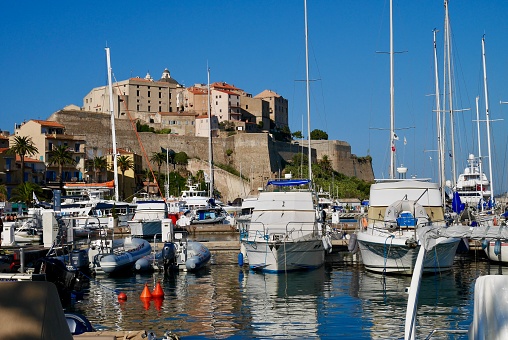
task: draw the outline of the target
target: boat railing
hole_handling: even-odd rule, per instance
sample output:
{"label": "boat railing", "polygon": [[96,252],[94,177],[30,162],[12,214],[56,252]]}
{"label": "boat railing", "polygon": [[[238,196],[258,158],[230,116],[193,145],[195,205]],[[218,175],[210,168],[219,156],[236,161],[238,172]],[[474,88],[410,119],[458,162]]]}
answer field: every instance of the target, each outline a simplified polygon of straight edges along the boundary
{"label": "boat railing", "polygon": [[[270,228],[270,226],[266,226],[263,222],[255,222],[251,221],[249,229],[244,231],[240,236],[241,240],[258,241],[262,240],[265,241],[283,241],[299,239],[309,235],[317,235],[318,230],[315,222],[289,222],[285,225],[285,229],[281,231],[281,228]],[[261,225],[262,229],[259,228],[252,230],[252,225]]]}

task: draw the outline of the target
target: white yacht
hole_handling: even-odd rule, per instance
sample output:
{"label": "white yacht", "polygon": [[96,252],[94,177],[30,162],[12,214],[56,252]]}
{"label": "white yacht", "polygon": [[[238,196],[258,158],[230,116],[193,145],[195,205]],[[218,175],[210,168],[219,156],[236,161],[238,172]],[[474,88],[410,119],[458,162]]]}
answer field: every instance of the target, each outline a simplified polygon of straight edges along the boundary
{"label": "white yacht", "polygon": [[317,216],[317,200],[313,192],[300,190],[285,190],[279,188],[295,188],[301,185],[310,184],[310,180],[274,180],[267,183],[276,187],[280,190],[261,192],[255,204],[251,219],[246,231],[242,232],[240,242],[245,250],[250,268],[254,270],[260,270],[266,272],[283,272],[297,270],[319,268],[324,262],[325,249],[322,239],[322,226]]}
{"label": "white yacht", "polygon": [[462,203],[472,206],[477,206],[481,201],[488,202],[491,195],[490,186],[490,182],[485,174],[480,169],[479,160],[472,154],[470,154],[467,161],[468,165],[464,170],[464,172],[458,177],[455,189],[459,194]]}

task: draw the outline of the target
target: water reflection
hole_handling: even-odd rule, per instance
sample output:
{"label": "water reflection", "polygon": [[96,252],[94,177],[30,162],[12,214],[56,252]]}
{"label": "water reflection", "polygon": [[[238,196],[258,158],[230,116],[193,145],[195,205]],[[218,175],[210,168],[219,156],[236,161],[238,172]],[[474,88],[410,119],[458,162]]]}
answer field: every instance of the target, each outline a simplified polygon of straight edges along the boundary
{"label": "water reflection", "polygon": [[323,267],[309,272],[278,274],[270,274],[250,272],[245,273],[241,281],[242,287],[242,303],[250,315],[250,327],[252,331],[251,336],[257,338],[301,338],[303,334],[307,338],[318,337],[318,303],[323,294],[323,286],[325,281],[329,280],[329,273]]}
{"label": "water reflection", "polygon": [[[100,278],[100,284],[91,284],[90,292],[85,300],[76,304],[73,310],[86,315],[96,327],[101,329],[150,330],[161,336],[165,330],[171,330],[186,338],[320,338],[403,339],[407,296],[406,289],[410,284],[410,277],[385,276],[366,272],[360,263],[342,263],[325,266],[315,271],[275,275],[250,272],[235,265],[236,253],[226,258],[216,257],[212,259],[210,267],[196,274],[181,273],[165,277],[161,274],[139,275],[126,278]],[[508,274],[508,267],[502,267],[474,257],[456,258],[453,271],[439,275],[423,276],[417,319],[417,338],[425,338],[434,328],[466,329],[472,321],[474,286],[477,276],[489,274]],[[158,303],[152,301],[146,306],[138,298],[146,283],[152,289],[157,281],[161,282],[166,298]],[[464,339],[464,335],[437,334],[433,339]],[[124,291],[129,298],[125,303],[119,303],[113,290]]]}

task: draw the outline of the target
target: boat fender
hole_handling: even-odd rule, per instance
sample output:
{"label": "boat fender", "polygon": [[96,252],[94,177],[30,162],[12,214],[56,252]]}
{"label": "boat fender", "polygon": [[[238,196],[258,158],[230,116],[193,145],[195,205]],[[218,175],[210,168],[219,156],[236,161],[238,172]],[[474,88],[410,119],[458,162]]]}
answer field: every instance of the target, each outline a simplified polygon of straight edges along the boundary
{"label": "boat fender", "polygon": [[364,229],[367,229],[368,223],[367,219],[364,217],[362,219],[362,225]]}
{"label": "boat fender", "polygon": [[494,252],[495,255],[498,256],[501,254],[501,239],[500,241],[499,239],[495,241]]}
{"label": "boat fender", "polygon": [[496,226],[498,226],[498,222],[496,217],[494,217],[493,221],[493,225]]}
{"label": "boat fender", "polygon": [[484,239],[483,239],[481,244],[482,250],[484,250],[488,247],[490,242],[488,241],[490,240]]}
{"label": "boat fender", "polygon": [[354,254],[357,253],[358,249],[357,236],[356,234],[351,234],[349,240],[348,248],[349,252]]}
{"label": "boat fender", "polygon": [[243,254],[241,251],[238,255],[238,264],[241,268],[244,264]]}

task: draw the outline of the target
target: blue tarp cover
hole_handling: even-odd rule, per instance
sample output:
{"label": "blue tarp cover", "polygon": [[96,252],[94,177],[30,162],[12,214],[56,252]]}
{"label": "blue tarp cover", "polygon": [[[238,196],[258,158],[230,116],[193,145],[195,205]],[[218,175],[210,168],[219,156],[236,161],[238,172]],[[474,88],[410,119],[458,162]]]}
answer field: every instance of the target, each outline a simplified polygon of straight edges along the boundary
{"label": "blue tarp cover", "polygon": [[272,180],[268,181],[267,185],[284,186],[291,186],[304,185],[310,183],[310,180],[306,179],[297,179],[293,180]]}

